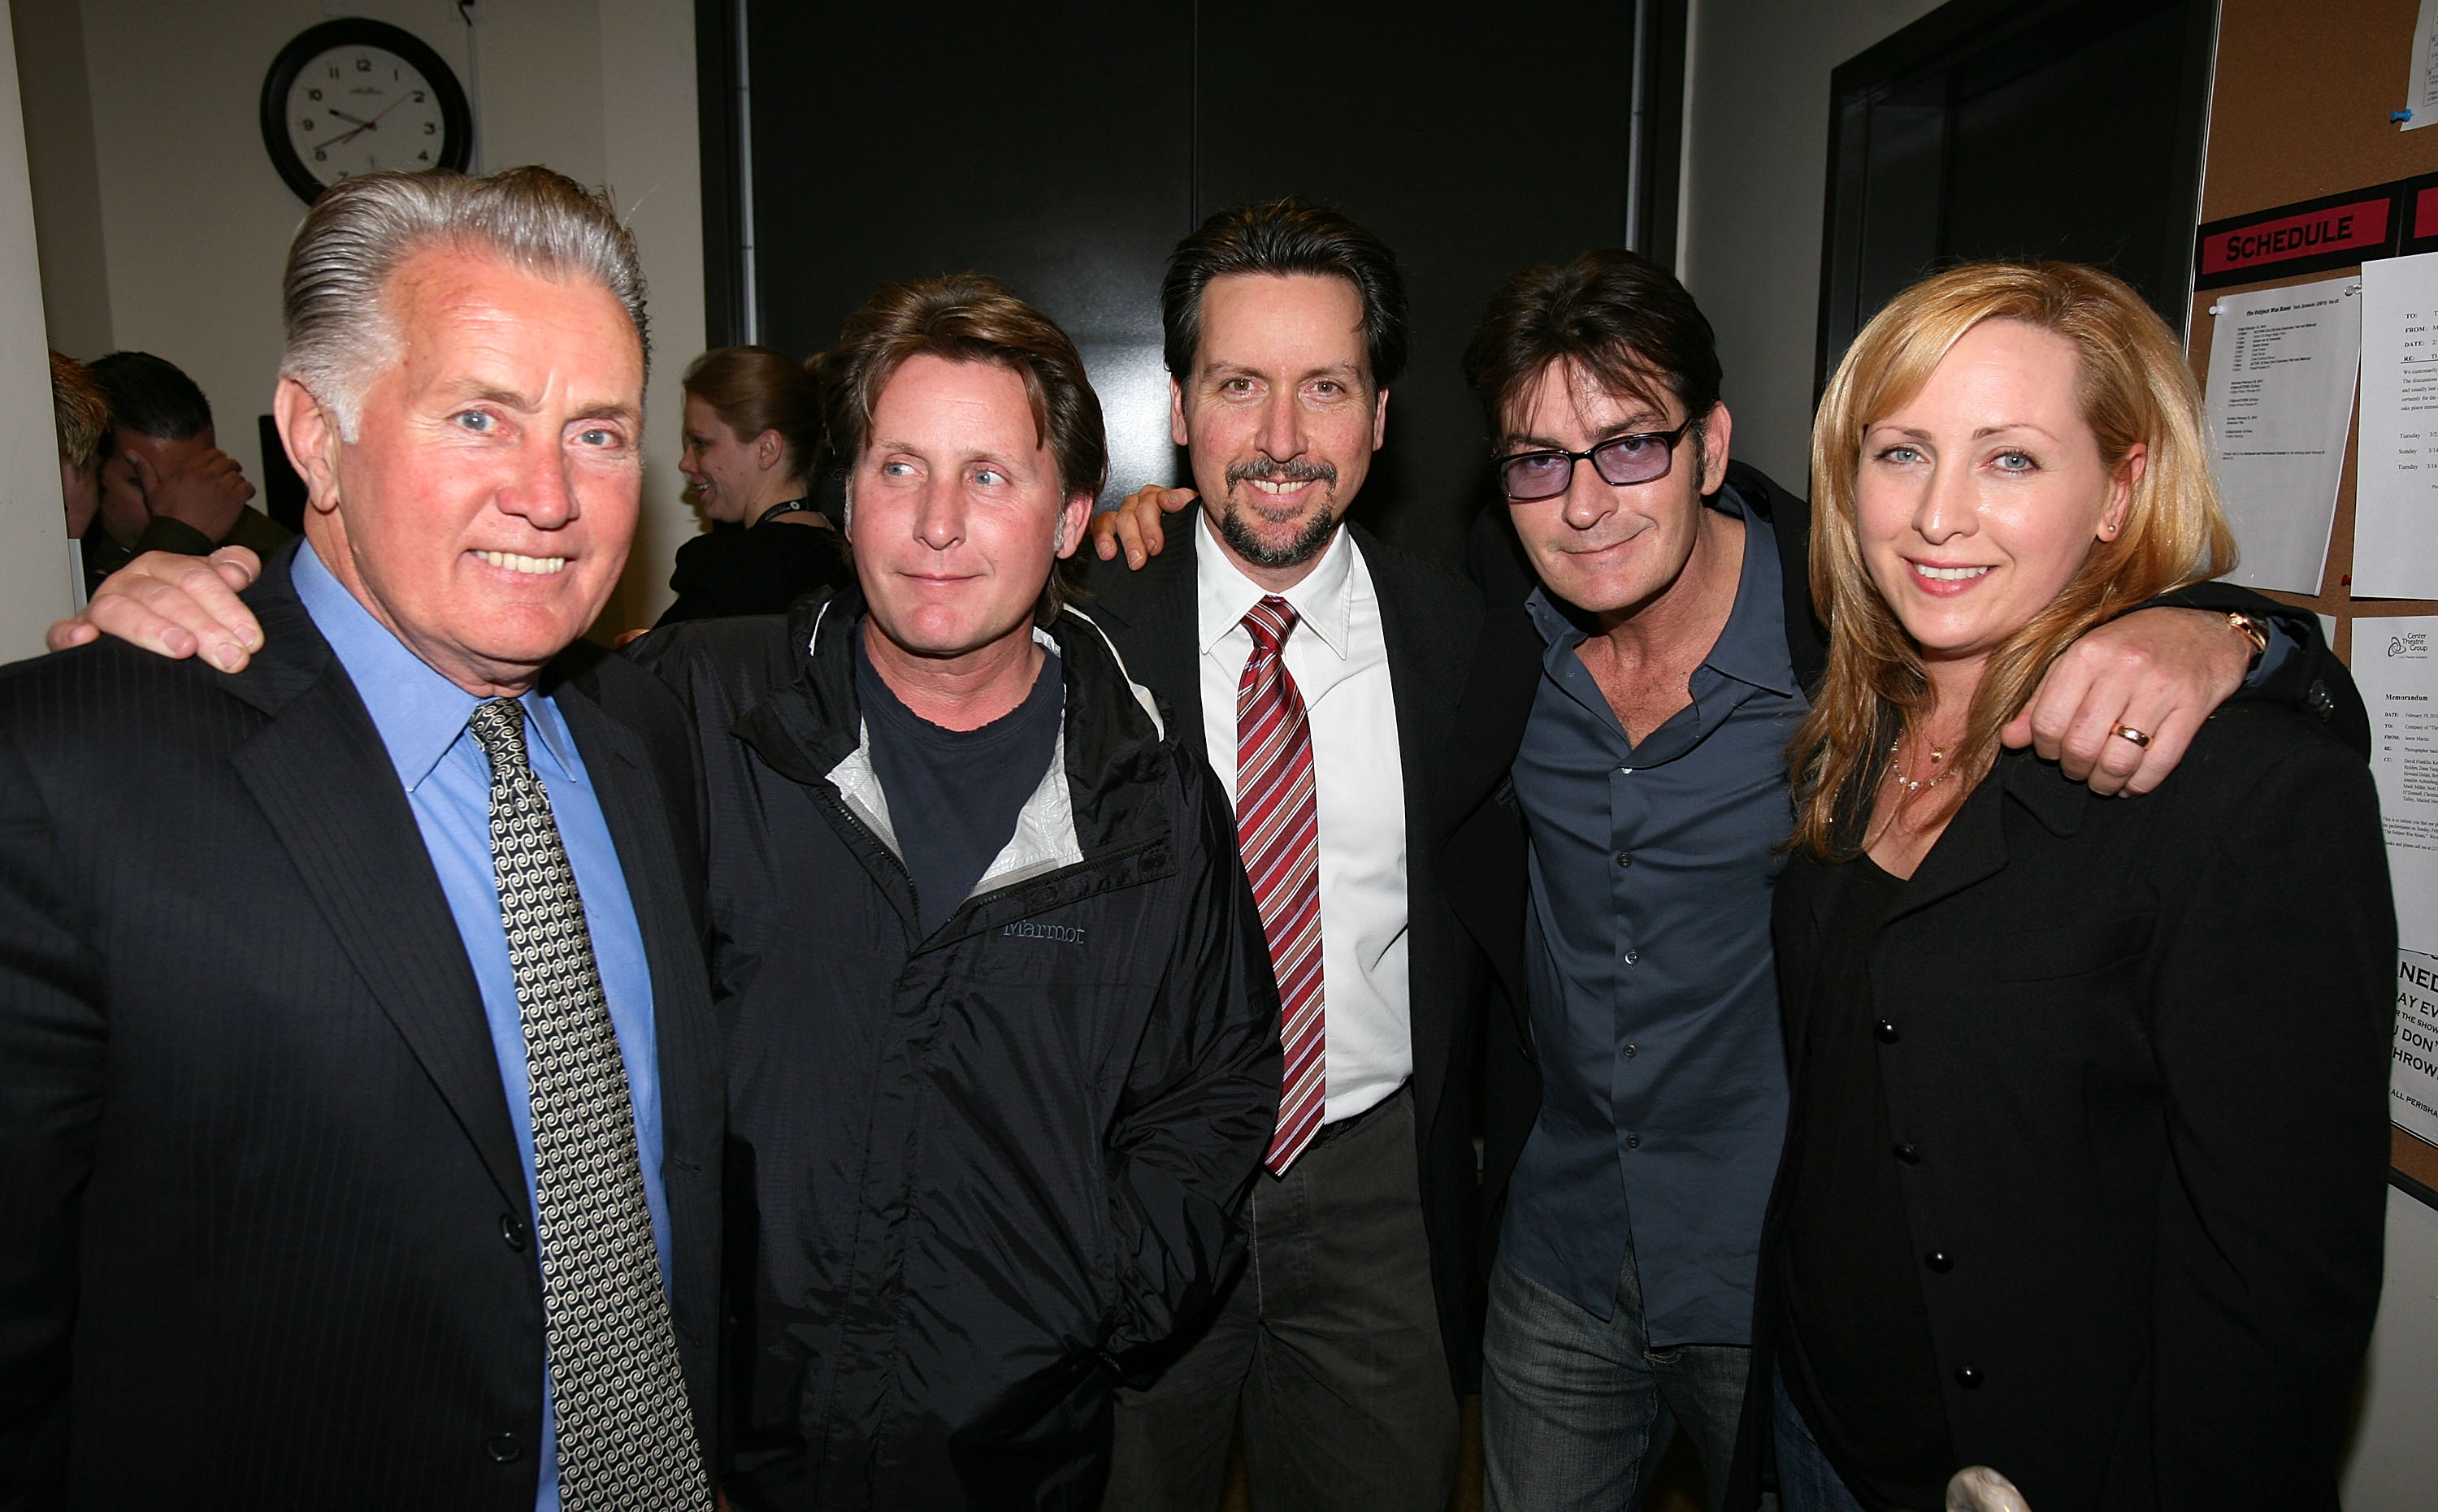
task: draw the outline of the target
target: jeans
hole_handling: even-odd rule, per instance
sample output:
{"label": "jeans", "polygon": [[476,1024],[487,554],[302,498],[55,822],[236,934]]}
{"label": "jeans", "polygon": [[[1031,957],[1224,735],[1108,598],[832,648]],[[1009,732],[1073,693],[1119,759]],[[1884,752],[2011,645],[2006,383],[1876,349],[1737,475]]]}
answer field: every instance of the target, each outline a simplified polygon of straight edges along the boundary
{"label": "jeans", "polygon": [[1500,1512],[1633,1512],[1680,1425],[1704,1464],[1712,1512],[1722,1505],[1751,1351],[1740,1345],[1684,1345],[1653,1349],[1648,1343],[1634,1258],[1629,1250],[1619,1280],[1615,1311],[1605,1322],[1499,1260],[1492,1276],[1485,1338],[1482,1426],[1486,1475],[1485,1506]]}
{"label": "jeans", "polygon": [[1215,1512],[1225,1485],[1228,1445],[1241,1416],[1251,1506],[1258,1512],[1445,1512],[1461,1441],[1457,1404],[1440,1336],[1420,1199],[1414,1113],[1409,1088],[1352,1118],[1328,1125],[1281,1177],[1260,1173],[1243,1214],[1250,1254],[1211,1319],[1175,1345],[1176,1358],[1149,1388],[1119,1390],[1111,1473],[1103,1505],[1106,1512]]}
{"label": "jeans", "polygon": [[1818,1445],[1785,1388],[1782,1373],[1774,1373],[1773,1385],[1775,1401],[1774,1427],[1780,1512],[1864,1512],[1860,1504]]}

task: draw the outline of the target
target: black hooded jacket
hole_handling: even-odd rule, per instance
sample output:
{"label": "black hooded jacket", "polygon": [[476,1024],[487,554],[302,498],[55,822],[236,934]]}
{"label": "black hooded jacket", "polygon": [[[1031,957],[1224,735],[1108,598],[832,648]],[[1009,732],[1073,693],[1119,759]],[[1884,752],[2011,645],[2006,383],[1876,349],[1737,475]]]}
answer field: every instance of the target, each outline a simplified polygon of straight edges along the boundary
{"label": "black hooded jacket", "polygon": [[1223,792],[1179,745],[1096,626],[1071,609],[1035,637],[1054,653],[1066,694],[1059,753],[999,857],[946,923],[923,938],[857,703],[852,651],[863,605],[853,588],[775,617],[700,622],[660,631],[634,648],[692,706],[706,784],[713,970],[730,1077],[730,1502],[739,1509],[1090,1505],[1104,1473],[1110,1395],[1130,1352],[1163,1339],[1204,1309],[1241,1255],[1234,1217],[1273,1128],[1281,1071],[1277,993]]}

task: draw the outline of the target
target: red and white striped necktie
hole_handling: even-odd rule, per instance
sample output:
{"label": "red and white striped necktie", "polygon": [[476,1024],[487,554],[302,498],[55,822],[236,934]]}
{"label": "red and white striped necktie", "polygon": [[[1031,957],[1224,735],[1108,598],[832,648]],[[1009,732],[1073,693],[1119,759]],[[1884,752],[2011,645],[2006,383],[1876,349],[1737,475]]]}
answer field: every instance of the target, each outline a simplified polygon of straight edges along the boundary
{"label": "red and white striped necktie", "polygon": [[1325,1107],[1321,927],[1317,886],[1317,818],[1313,758],[1306,708],[1282,659],[1282,644],[1298,622],[1297,610],[1284,599],[1267,595],[1243,618],[1255,646],[1241,677],[1238,696],[1237,819],[1240,846],[1271,955],[1281,1004],[1284,1078],[1276,1131],[1264,1164],[1281,1175],[1319,1131]]}

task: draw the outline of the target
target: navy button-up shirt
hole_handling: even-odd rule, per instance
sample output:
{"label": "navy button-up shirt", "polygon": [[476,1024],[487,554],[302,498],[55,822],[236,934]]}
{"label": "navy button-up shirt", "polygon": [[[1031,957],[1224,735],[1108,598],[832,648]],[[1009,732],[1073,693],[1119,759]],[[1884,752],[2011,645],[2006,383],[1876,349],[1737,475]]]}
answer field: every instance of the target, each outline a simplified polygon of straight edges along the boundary
{"label": "navy button-up shirt", "polygon": [[1760,1225],[1783,1136],[1788,1095],[1770,934],[1771,894],[1793,820],[1784,753],[1808,707],[1787,650],[1778,547],[1771,529],[1723,490],[1711,505],[1746,519],[1741,574],[1732,612],[1706,659],[1689,678],[1690,705],[1634,744],[1576,652],[1586,634],[1538,589],[1528,607],[1547,643],[1542,678],[1512,775],[1531,842],[1527,951],[1530,1020],[1545,1081],[1541,1112],[1512,1178],[1502,1234],[1502,1253],[1527,1275],[1605,1320],[1613,1314],[1626,1256],[1634,1255],[1650,1345],[1748,1343]]}

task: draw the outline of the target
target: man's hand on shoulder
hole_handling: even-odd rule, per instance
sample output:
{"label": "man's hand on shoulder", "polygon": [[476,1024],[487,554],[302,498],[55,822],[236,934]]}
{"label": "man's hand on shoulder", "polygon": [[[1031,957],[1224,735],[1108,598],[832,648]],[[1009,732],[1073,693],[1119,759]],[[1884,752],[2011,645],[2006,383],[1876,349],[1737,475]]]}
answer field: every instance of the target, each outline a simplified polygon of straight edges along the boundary
{"label": "man's hand on shoulder", "polygon": [[1164,549],[1163,515],[1182,510],[1197,499],[1196,490],[1150,484],[1139,489],[1112,509],[1094,516],[1088,526],[1089,537],[1100,560],[1113,560],[1122,548],[1130,570],[1138,570]]}
{"label": "man's hand on shoulder", "polygon": [[213,667],[225,672],[240,671],[264,642],[259,623],[237,595],[259,577],[260,560],[245,547],[224,547],[206,557],[149,551],[103,581],[80,617],[53,623],[46,633],[46,646],[55,651],[89,643],[106,633],[165,657],[182,659],[199,655]]}
{"label": "man's hand on shoulder", "polygon": [[[2243,684],[2255,649],[2220,612],[2162,607],[2135,611],[2090,631],[2067,649],[2049,669],[2028,705],[2002,732],[2008,747],[2030,746],[2043,758],[2058,762],[2063,773],[2103,796],[2144,794],[2156,788],[2181,761],[2203,721]],[[2119,730],[2147,736],[2146,743]]]}

